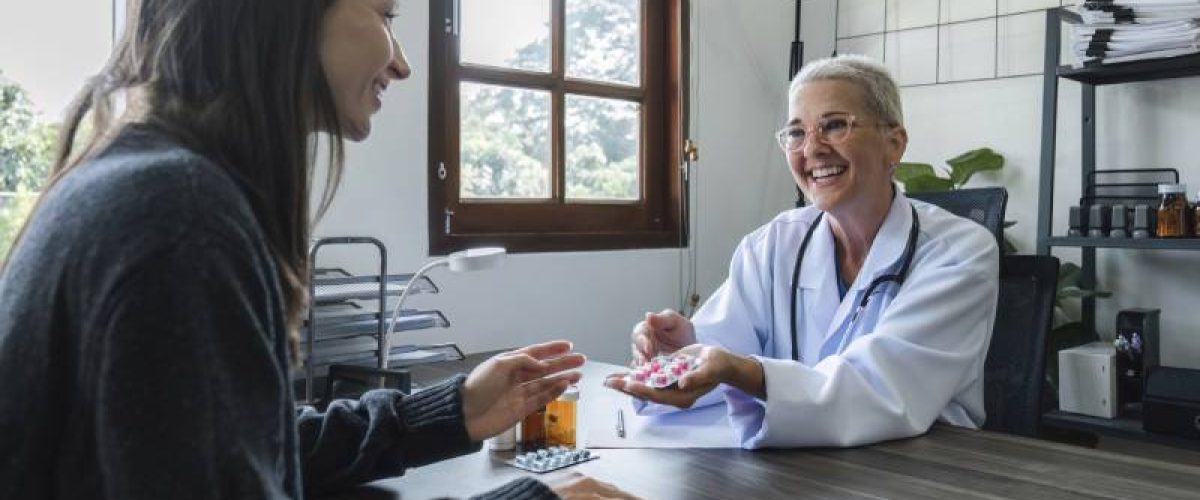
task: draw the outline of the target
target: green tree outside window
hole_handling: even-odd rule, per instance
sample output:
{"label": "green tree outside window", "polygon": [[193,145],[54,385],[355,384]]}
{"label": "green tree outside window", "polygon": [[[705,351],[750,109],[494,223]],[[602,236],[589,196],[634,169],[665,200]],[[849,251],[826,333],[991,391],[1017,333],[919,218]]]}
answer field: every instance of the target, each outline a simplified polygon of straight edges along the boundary
{"label": "green tree outside window", "polygon": [[53,149],[57,133],[57,126],[40,121],[35,109],[25,90],[15,82],[8,80],[0,71],[0,262],[6,257],[14,239],[36,200],[37,193],[48,174],[53,156]]}
{"label": "green tree outside window", "polygon": [[[547,198],[550,192],[550,101],[547,93],[520,88],[463,83],[461,124],[461,196],[468,198]],[[640,135],[640,104],[633,102],[568,95],[565,121],[566,197],[581,199],[635,200],[639,197],[638,160],[638,139]],[[639,0],[571,0],[565,14],[567,76],[627,85],[639,83]],[[536,67],[538,62],[548,60],[551,41],[543,37],[519,49],[508,64],[515,68]]]}

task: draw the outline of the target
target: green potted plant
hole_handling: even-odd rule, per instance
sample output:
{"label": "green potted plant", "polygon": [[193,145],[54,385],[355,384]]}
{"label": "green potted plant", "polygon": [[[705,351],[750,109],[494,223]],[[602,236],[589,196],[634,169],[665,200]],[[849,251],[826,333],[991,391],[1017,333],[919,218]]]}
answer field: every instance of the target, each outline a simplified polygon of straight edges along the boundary
{"label": "green potted plant", "polygon": [[[1004,157],[989,148],[985,147],[971,150],[945,161],[948,166],[947,176],[943,177],[930,163],[902,162],[896,167],[895,178],[905,185],[905,192],[923,192],[953,190],[960,189],[978,172],[1000,170],[1004,165]],[[1006,236],[1003,240],[1003,254],[1016,253],[1016,248]],[[1014,226],[1016,221],[1005,221],[1004,228]]]}

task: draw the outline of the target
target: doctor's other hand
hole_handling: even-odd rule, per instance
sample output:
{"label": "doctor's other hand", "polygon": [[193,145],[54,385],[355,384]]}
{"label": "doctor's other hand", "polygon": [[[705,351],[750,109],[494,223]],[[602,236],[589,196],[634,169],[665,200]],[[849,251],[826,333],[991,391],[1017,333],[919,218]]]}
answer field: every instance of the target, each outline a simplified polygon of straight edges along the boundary
{"label": "doctor's other hand", "polygon": [[571,472],[550,478],[546,483],[558,496],[565,500],[598,500],[605,499],[638,500],[638,497],[629,494],[608,483],[603,482],[577,472]]}
{"label": "doctor's other hand", "polygon": [[693,325],[689,319],[670,309],[657,313],[646,313],[645,319],[634,326],[632,333],[632,353],[633,363],[640,364],[661,353],[666,354],[672,353],[696,342]]}
{"label": "doctor's other hand", "polygon": [[551,341],[496,355],[474,369],[468,376],[462,388],[462,406],[468,434],[472,441],[479,442],[513,426],[527,415],[561,395],[570,385],[579,382],[581,373],[567,371],[581,366],[586,358],[581,354],[571,352],[572,344],[567,341]]}
{"label": "doctor's other hand", "polygon": [[691,407],[700,397],[716,388],[720,384],[725,383],[753,396],[765,399],[762,365],[752,357],[739,355],[720,347],[701,344],[693,344],[678,350],[678,354],[686,354],[696,357],[699,361],[699,367],[681,377],[675,386],[657,389],[642,383],[626,380],[625,373],[619,373],[608,376],[604,383],[608,387],[646,401],[674,406],[685,409]]}

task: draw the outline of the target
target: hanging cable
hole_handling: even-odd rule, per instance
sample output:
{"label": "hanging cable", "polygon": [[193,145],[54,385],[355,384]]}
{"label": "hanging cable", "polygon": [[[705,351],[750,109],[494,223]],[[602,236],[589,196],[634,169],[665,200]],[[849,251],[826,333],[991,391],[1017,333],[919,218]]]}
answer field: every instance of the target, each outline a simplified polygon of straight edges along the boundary
{"label": "hanging cable", "polygon": [[790,82],[799,71],[803,63],[804,43],[800,40],[801,18],[801,13],[802,9],[800,0],[796,0],[794,19],[794,37],[791,43],[789,60],[788,81]]}
{"label": "hanging cable", "polygon": [[691,2],[685,2],[688,15],[684,19],[689,23],[688,36],[688,44],[689,50],[686,56],[689,62],[687,113],[689,138],[685,138],[680,171],[682,185],[680,215],[681,243],[679,266],[680,297],[679,312],[689,318],[698,306],[700,299],[697,289],[697,264],[699,256],[698,244],[699,238],[699,206],[700,202],[698,176],[694,165],[698,159],[698,145],[691,137],[699,137],[700,128],[699,107],[700,77],[701,73],[698,34],[699,19],[692,8],[695,4]]}

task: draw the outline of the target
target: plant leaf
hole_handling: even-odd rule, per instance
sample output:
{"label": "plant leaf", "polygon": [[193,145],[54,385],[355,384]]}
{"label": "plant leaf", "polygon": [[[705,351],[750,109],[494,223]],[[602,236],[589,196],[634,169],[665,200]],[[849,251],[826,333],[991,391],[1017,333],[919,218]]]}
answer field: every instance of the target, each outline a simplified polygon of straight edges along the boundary
{"label": "plant leaf", "polygon": [[937,177],[928,176],[930,177],[916,177],[904,182],[905,192],[919,192],[942,191],[950,190],[954,188],[954,184],[948,179]]}
{"label": "plant leaf", "polygon": [[895,174],[895,179],[903,183],[907,184],[911,179],[923,177],[938,177],[931,164],[922,163],[902,162],[896,167]]}
{"label": "plant leaf", "polygon": [[1058,288],[1060,291],[1065,288],[1072,287],[1077,288],[1079,279],[1081,272],[1081,268],[1076,264],[1072,262],[1064,262],[1059,266],[1058,279]]}
{"label": "plant leaf", "polygon": [[1002,252],[1003,255],[1010,255],[1018,253],[1018,249],[1012,241],[1005,234],[1002,240],[1003,245]]}
{"label": "plant leaf", "polygon": [[981,171],[1000,170],[1004,165],[1004,158],[989,148],[985,147],[969,151],[946,161],[951,168],[950,179],[956,187],[961,187],[976,173]]}

